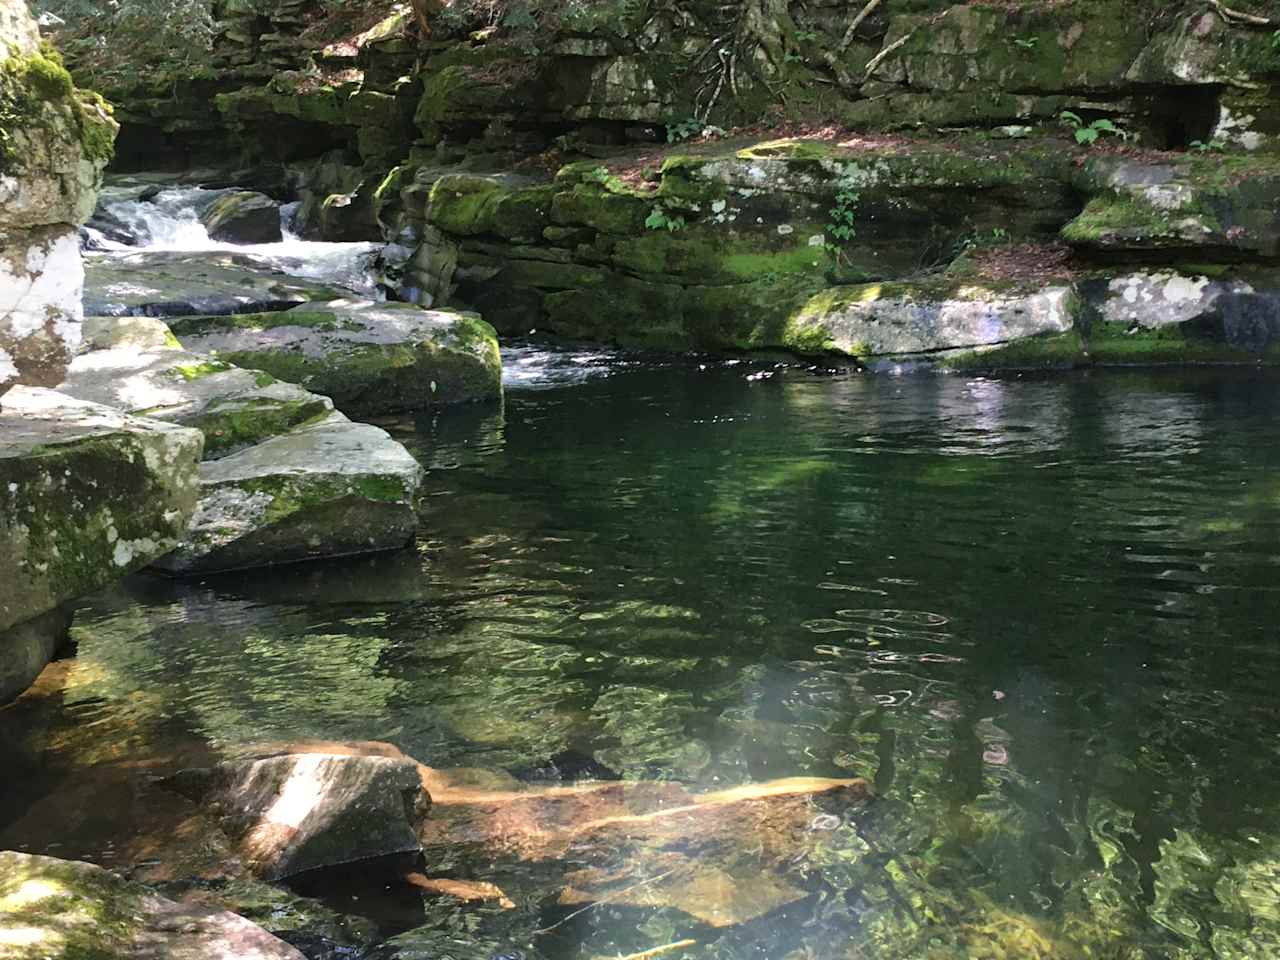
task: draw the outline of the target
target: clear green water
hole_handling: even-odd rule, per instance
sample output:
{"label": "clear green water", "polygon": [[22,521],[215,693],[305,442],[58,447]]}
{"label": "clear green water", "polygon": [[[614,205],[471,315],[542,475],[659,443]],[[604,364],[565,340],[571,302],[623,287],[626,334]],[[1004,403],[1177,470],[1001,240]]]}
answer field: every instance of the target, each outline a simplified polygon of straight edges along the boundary
{"label": "clear green water", "polygon": [[[0,713],[6,768],[0,844],[113,862],[114,800],[69,812],[51,801],[74,783],[117,783],[253,739],[388,739],[427,764],[501,769],[538,781],[590,760],[625,778],[674,778],[702,788],[804,774],[872,779],[878,799],[841,822],[823,856],[796,866],[808,898],[735,930],[706,930],[669,911],[603,908],[535,943],[548,958],[615,956],[692,935],[700,945],[683,956],[736,958],[973,957],[1280,957],[1280,381],[1244,370],[1162,375],[1120,373],[1008,379],[830,376],[729,364],[660,366],[606,359],[543,358],[518,353],[506,406],[438,414],[400,437],[430,466],[428,536],[413,553],[179,585],[143,577],[88,601],[77,622],[79,654],[57,694]],[[427,907],[423,956],[486,957],[507,943],[537,957],[530,938],[546,911]]]}

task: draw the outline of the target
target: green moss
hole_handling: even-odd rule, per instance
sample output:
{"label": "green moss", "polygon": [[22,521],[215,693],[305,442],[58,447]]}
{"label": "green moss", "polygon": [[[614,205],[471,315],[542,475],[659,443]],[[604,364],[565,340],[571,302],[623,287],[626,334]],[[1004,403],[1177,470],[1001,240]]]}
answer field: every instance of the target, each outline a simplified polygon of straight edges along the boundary
{"label": "green moss", "polygon": [[1259,356],[1246,350],[1210,340],[1189,336],[1183,325],[1174,324],[1156,328],[1131,330],[1122,324],[1099,322],[1093,324],[1089,332],[1086,347],[1090,360],[1095,363],[1124,365],[1250,363],[1257,362]]}
{"label": "green moss", "polygon": [[211,360],[176,365],[169,370],[171,376],[190,382],[232,369],[232,365],[225,362]]}
{"label": "green moss", "polygon": [[402,502],[407,498],[403,480],[393,476],[361,476],[356,485],[362,496],[369,500],[387,502]]}
{"label": "green moss", "polygon": [[1059,368],[1075,366],[1088,361],[1087,347],[1079,333],[1072,331],[1064,334],[1031,337],[988,350],[966,351],[941,358],[940,367],[953,370],[981,370]]}
{"label": "green moss", "polygon": [[330,406],[320,395],[306,400],[282,401],[260,397],[249,401],[235,401],[223,406],[213,406],[197,419],[186,424],[201,429],[205,436],[205,459],[213,459],[303,426],[320,421],[330,414]]}

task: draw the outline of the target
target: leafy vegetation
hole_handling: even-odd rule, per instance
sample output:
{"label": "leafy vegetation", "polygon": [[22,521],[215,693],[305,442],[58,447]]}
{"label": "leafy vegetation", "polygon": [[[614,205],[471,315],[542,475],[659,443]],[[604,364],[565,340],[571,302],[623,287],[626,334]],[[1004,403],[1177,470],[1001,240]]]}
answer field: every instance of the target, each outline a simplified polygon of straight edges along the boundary
{"label": "leafy vegetation", "polygon": [[847,245],[856,235],[857,208],[861,198],[855,174],[854,164],[847,164],[842,170],[835,199],[828,215],[829,221],[826,226],[828,250],[838,256],[842,253]]}
{"label": "leafy vegetation", "polygon": [[673,215],[659,203],[653,207],[651,212],[645,221],[645,227],[650,230],[665,230],[669,232],[676,232],[687,228],[687,222],[683,216]]}
{"label": "leafy vegetation", "polygon": [[1087,123],[1076,113],[1064,110],[1059,115],[1059,119],[1067,126],[1072,129],[1075,140],[1079,145],[1090,146],[1097,142],[1104,134],[1116,137],[1125,141],[1138,138],[1136,134],[1121,127],[1108,118],[1099,118]]}

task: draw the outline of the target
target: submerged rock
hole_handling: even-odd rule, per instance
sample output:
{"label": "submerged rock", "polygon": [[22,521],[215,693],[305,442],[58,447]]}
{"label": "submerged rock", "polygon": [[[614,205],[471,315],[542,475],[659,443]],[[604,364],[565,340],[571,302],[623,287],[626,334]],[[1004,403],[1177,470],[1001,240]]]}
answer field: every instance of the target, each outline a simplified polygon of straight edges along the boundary
{"label": "submerged rock", "polygon": [[57,653],[67,643],[71,616],[64,608],[58,608],[0,632],[0,704],[7,703],[28,688]]}
{"label": "submerged rock", "polygon": [[85,263],[84,309],[86,314],[106,316],[149,316],[158,317],[225,314],[286,309],[301,303],[336,299],[345,292],[321,283],[283,274],[271,260],[246,253],[146,251],[120,256],[89,258]]}
{"label": "submerged rock", "polygon": [[431,804],[416,763],[406,759],[307,753],[227,762],[211,770],[186,772],[168,781],[175,789],[214,808],[222,827],[253,874],[267,880],[278,880],[311,870],[397,854],[416,853],[421,849],[417,834]]}
{"label": "submerged rock", "polygon": [[266,195],[251,191],[240,191],[217,198],[201,214],[201,218],[211,238],[217,241],[246,244],[272,243],[282,241],[279,204]]}
{"label": "submerged rock", "polygon": [[239,960],[305,960],[302,953],[240,916],[210,907],[174,902],[91,864],[7,851],[0,853],[0,958],[7,960],[33,960],[50,957],[90,957],[105,960],[206,960],[224,957]]}
{"label": "submerged rock", "polygon": [[378,427],[351,422],[336,412],[320,423],[305,426],[200,467],[200,503],[182,546],[156,563],[157,568],[173,574],[203,573],[373,552],[403,547],[414,538],[417,524],[415,504],[423,470],[406,449]]}
{"label": "submerged rock", "polygon": [[0,631],[135,571],[176,547],[183,537],[197,498],[197,467],[203,444],[200,432],[153,420],[131,417],[110,408],[42,389],[19,387],[9,393],[0,420],[0,584]]}
{"label": "submerged rock", "polygon": [[472,785],[463,773],[423,769],[434,803],[432,815],[423,826],[422,837],[429,861],[447,854],[488,863],[511,861],[556,865],[564,872],[558,903],[569,908],[604,901],[617,906],[674,909],[716,928],[744,923],[807,896],[798,872],[814,849],[831,842],[831,831],[813,829],[814,818],[861,807],[872,795],[866,781],[796,778],[749,785],[709,794],[695,794],[675,782],[624,782],[517,790]]}
{"label": "submerged rock", "polygon": [[501,394],[501,362],[495,331],[474,314],[425,309],[406,303],[378,303],[360,300],[337,300],[276,313],[220,317],[181,318],[173,323],[174,331],[188,348],[248,368],[260,370],[331,397],[339,410],[356,416],[417,409],[436,404],[491,398]]}

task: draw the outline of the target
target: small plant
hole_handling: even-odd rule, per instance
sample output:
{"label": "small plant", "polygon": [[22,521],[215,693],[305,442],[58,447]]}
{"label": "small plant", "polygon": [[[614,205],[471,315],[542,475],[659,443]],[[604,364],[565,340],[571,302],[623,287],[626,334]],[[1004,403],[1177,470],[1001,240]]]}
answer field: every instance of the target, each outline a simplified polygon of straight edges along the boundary
{"label": "small plant", "polygon": [[1027,38],[1016,38],[1012,40],[1013,45],[1025,51],[1031,51],[1035,49],[1038,43],[1039,37],[1029,37]]}
{"label": "small plant", "polygon": [[701,133],[704,128],[704,124],[696,118],[691,117],[667,125],[667,143],[674,143],[683,142]]}
{"label": "small plant", "polygon": [[610,175],[608,169],[604,166],[598,166],[582,174],[585,181],[597,183],[603,185],[607,185],[610,179]]}
{"label": "small plant", "polygon": [[659,203],[654,206],[650,214],[645,221],[645,227],[650,230],[665,230],[669,232],[675,232],[683,230],[687,227],[687,221],[681,216],[673,216]]}
{"label": "small plant", "polygon": [[842,170],[834,202],[828,213],[829,222],[825,225],[828,238],[826,246],[829,251],[838,257],[842,256],[846,246],[856,235],[857,208],[860,201],[860,194],[855,174],[857,165],[847,164]]}
{"label": "small plant", "polygon": [[1189,149],[1202,153],[1213,152],[1220,152],[1224,150],[1226,146],[1225,141],[1220,138],[1214,138],[1206,142],[1199,140],[1194,140],[1190,142]]}
{"label": "small plant", "polygon": [[1136,135],[1122,128],[1109,119],[1105,118],[1096,119],[1087,124],[1079,115],[1071,111],[1062,111],[1059,115],[1060,122],[1072,129],[1074,138],[1079,145],[1089,146],[1097,142],[1103,134],[1115,136],[1125,141],[1136,139]]}

